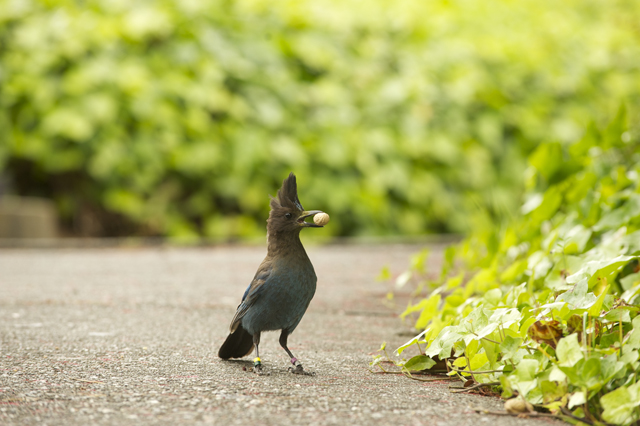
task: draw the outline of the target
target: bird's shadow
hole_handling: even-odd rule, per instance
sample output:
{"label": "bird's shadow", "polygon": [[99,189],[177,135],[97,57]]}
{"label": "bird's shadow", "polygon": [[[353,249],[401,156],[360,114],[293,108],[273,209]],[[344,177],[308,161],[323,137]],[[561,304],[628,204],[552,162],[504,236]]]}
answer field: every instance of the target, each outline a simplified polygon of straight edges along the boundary
{"label": "bird's shadow", "polygon": [[[236,367],[240,367],[244,371],[251,373],[253,373],[254,364],[252,360],[234,359],[227,360],[223,360],[223,364],[225,364]],[[292,374],[290,370],[285,368],[281,369],[276,365],[263,365],[264,369],[264,375],[268,376],[275,375],[290,375]]]}
{"label": "bird's shadow", "polygon": [[249,360],[235,359],[231,359],[229,360],[224,360],[223,363],[228,364],[244,367],[248,368],[246,369],[253,368],[254,364],[253,361]]}
{"label": "bird's shadow", "polygon": [[[250,373],[254,373],[254,365],[253,361],[249,360],[235,359],[231,359],[227,360],[224,360],[223,363],[234,367],[238,367],[242,370]],[[270,368],[263,365],[264,369],[265,375],[269,375],[275,371]]]}

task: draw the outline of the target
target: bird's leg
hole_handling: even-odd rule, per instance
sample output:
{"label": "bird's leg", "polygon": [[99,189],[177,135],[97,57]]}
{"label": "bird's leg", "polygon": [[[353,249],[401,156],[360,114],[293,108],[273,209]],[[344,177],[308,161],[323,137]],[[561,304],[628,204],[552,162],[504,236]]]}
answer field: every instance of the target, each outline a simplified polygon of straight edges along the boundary
{"label": "bird's leg", "polygon": [[259,332],[253,335],[253,342],[256,348],[256,356],[254,359],[254,372],[261,375],[265,375],[269,373],[263,371],[261,361],[261,359],[259,355],[260,332]]}
{"label": "bird's leg", "polygon": [[293,367],[289,367],[289,371],[295,374],[310,375],[312,376],[316,374],[312,372],[308,372],[304,370],[302,365],[287,347],[287,341],[289,332],[285,330],[282,330],[281,335],[279,339],[279,343],[289,356]]}

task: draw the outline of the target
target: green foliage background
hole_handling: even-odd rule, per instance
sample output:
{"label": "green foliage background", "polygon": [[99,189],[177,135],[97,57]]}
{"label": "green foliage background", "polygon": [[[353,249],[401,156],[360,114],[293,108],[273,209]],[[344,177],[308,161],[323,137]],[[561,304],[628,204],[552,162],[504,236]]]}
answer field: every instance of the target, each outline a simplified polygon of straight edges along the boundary
{"label": "green foliage background", "polygon": [[[289,170],[298,173],[303,205],[328,211],[335,219],[325,232],[341,235],[418,234],[428,232],[465,231],[483,221],[483,211],[500,218],[519,206],[524,158],[544,139],[568,143],[579,139],[586,121],[604,122],[624,99],[635,116],[640,92],[640,34],[637,30],[640,4],[633,0],[418,1],[240,1],[0,0],[0,169],[12,178],[17,193],[53,197],[67,223],[80,233],[111,235],[127,233],[222,238],[262,234],[268,205],[267,194],[273,194]],[[127,226],[109,226],[118,220]]]}

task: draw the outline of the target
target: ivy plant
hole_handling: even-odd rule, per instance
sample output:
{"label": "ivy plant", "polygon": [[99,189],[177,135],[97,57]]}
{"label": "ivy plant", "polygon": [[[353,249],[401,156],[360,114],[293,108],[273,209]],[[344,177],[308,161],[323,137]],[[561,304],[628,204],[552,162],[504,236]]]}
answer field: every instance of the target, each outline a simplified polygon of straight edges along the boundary
{"label": "ivy plant", "polygon": [[[396,350],[405,357],[414,347],[420,353],[401,364],[406,371],[423,370],[432,366],[427,360],[445,360],[448,374],[481,385],[497,385],[505,399],[517,395],[537,407],[591,424],[631,424],[640,420],[640,360],[640,136],[627,127],[623,108],[617,118],[604,129],[591,126],[580,141],[572,144],[544,143],[529,158],[530,168],[526,171],[527,195],[521,214],[505,225],[477,231],[461,243],[446,250],[444,266],[438,280],[423,280],[421,287],[431,289],[426,297],[409,305],[403,316],[412,319],[420,334]],[[405,275],[422,276],[423,263],[417,262]]]}

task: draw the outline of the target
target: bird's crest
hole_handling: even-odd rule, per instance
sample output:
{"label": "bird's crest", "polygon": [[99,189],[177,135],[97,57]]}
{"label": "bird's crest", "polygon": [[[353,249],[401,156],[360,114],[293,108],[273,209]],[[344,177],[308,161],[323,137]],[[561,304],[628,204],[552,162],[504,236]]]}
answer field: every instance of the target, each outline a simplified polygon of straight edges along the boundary
{"label": "bird's crest", "polygon": [[297,185],[295,176],[292,171],[284,181],[281,188],[279,189],[276,197],[271,197],[271,209],[274,210],[281,208],[288,208],[295,209],[301,212],[304,211],[297,194]]}

